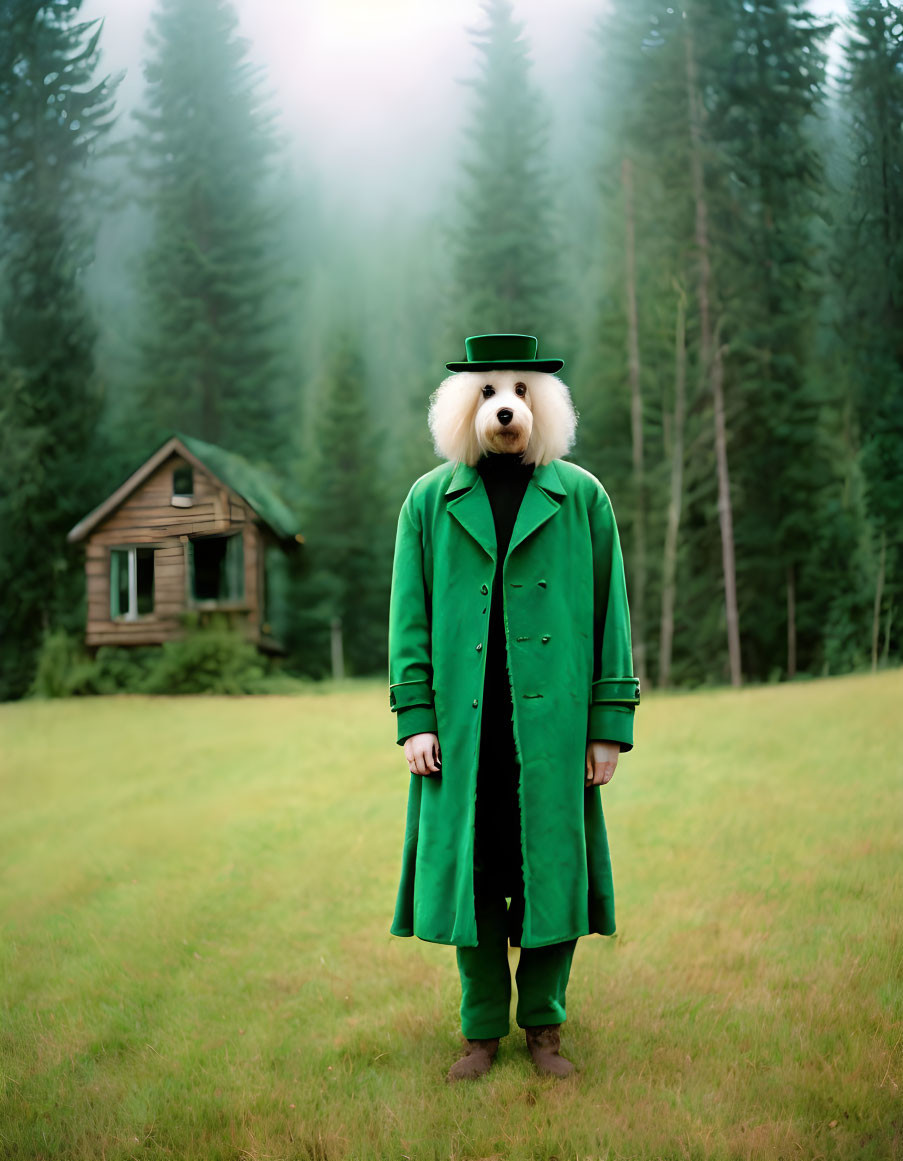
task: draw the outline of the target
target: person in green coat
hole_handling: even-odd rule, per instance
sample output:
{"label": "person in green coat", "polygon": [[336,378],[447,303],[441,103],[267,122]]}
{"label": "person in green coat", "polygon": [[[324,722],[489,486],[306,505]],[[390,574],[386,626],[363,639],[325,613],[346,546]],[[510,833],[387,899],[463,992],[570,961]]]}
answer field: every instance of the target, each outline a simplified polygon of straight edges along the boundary
{"label": "person in green coat", "polygon": [[561,359],[539,359],[534,335],[481,335],[465,339],[466,360],[445,365],[451,373],[431,396],[428,418],[435,448],[444,462],[414,481],[401,508],[396,536],[389,619],[389,699],[411,774],[400,879],[391,933],[455,946],[462,988],[461,1021],[466,1050],[447,1075],[452,1081],[484,1075],[510,1029],[511,980],[507,945],[519,946],[516,1020],[539,1072],[566,1077],[574,1066],[559,1052],[568,978],[576,942],[581,935],[615,933],[613,881],[600,789],[612,778],[620,752],[631,749],[639,685],[632,672],[629,614],[622,556],[612,503],[598,478],[563,457],[573,444],[577,418],[567,387],[556,375]]}

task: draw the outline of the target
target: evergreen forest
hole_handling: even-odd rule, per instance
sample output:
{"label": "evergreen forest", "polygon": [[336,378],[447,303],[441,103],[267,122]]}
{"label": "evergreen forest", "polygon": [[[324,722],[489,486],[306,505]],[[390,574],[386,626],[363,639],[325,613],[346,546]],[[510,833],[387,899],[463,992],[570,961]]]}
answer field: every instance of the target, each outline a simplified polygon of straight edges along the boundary
{"label": "evergreen forest", "polygon": [[558,356],[580,418],[572,459],[602,480],[618,518],[630,598],[635,670],[645,689],[781,681],[899,665],[903,648],[903,6],[886,0],[852,0],[829,21],[799,0],[603,0],[583,31],[569,104],[542,84],[535,65],[541,53],[511,0],[484,0],[458,69],[464,133],[439,143],[448,168],[441,198],[383,216],[367,215],[327,186],[292,137],[231,0],[156,0],[144,42],[140,101],[125,105],[122,74],[104,66],[104,21],[85,16],[82,0],[4,0],[0,23],[0,701],[28,697],[49,641],[85,635],[85,550],[66,535],[177,430],[241,456],[275,479],[305,538],[298,565],[282,576],[284,673],[318,680],[335,672],[335,626],[348,676],[385,674],[392,553],[398,510],[412,482],[438,463],[426,423],[429,397],[470,334],[514,332],[538,335],[541,355]]}

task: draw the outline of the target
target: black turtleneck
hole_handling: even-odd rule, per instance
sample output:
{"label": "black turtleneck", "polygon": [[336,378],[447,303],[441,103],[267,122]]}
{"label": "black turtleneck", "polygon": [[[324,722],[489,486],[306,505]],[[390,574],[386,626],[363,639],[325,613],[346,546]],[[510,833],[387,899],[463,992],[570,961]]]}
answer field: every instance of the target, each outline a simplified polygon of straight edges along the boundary
{"label": "black turtleneck", "polygon": [[475,466],[483,481],[493,513],[497,539],[497,560],[500,565],[505,558],[519,507],[535,465],[523,463],[520,454],[490,451],[483,454]]}
{"label": "black turtleneck", "polygon": [[496,532],[497,546],[496,566],[492,589],[487,649],[483,703],[484,710],[502,709],[502,717],[510,722],[510,701],[506,659],[506,644],[502,589],[503,564],[508,548],[519,508],[535,466],[533,463],[523,464],[520,454],[503,452],[487,452],[477,461],[476,468],[482,478],[492,510]]}
{"label": "black turtleneck", "polygon": [[[518,512],[535,467],[534,463],[524,464],[519,453],[487,452],[477,462],[476,467],[485,487],[493,514],[497,543],[496,567],[493,580],[487,639],[481,720],[480,751],[476,796],[475,867],[478,882],[495,882],[502,894],[508,897],[522,899],[523,886],[520,871],[522,860],[518,792],[518,769],[513,732],[513,711],[508,671],[503,599],[503,566]],[[523,906],[513,903],[509,913],[513,939],[519,943],[518,927]]]}

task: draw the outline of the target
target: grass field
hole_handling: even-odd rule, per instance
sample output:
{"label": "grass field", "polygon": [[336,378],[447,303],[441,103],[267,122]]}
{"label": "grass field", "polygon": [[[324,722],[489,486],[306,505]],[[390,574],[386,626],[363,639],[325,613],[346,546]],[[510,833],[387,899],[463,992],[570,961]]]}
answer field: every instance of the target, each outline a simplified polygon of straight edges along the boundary
{"label": "grass field", "polygon": [[637,717],[637,743],[602,794],[614,865],[618,935],[580,939],[574,961],[562,1046],[581,1071],[566,1084],[534,1076],[520,1034],[509,1036],[489,1077],[475,1085],[445,1086],[444,1074],[459,1050],[458,981],[453,949],[390,936],[408,780],[383,682],[359,682],[291,698],[112,698],[0,705],[0,1159],[368,1159],[850,1159],[903,1158],[903,671],[781,686],[645,698]]}

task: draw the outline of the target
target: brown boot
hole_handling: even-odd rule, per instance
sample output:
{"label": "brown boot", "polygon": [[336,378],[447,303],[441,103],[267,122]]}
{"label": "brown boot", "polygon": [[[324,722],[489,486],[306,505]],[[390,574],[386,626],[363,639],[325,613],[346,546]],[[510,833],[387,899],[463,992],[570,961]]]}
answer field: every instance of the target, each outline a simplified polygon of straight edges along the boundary
{"label": "brown boot", "polygon": [[492,1039],[466,1039],[467,1051],[450,1069],[446,1079],[451,1082],[467,1079],[475,1079],[484,1075],[489,1071],[499,1047],[499,1038]]}
{"label": "brown boot", "polygon": [[547,1025],[545,1026],[525,1027],[527,1045],[536,1068],[540,1074],[564,1077],[574,1072],[574,1066],[571,1061],[560,1055],[560,1025]]}

